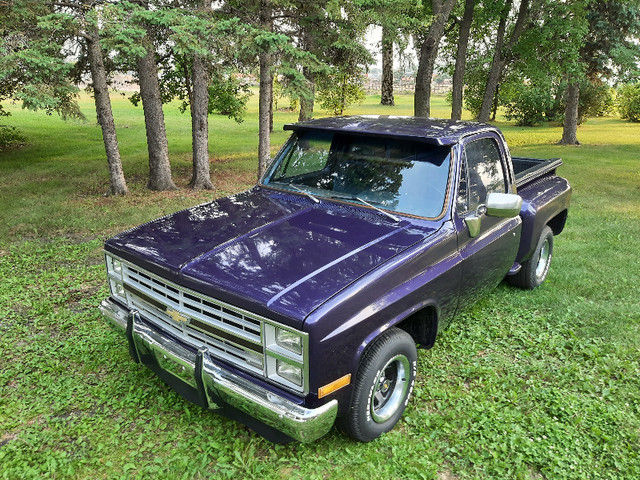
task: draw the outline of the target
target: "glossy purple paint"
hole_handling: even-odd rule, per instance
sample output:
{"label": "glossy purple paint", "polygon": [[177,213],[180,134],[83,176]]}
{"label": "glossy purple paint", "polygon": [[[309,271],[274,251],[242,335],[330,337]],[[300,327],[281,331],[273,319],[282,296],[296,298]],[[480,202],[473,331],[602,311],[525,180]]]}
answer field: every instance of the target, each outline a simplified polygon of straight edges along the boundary
{"label": "glossy purple paint", "polygon": [[179,212],[123,233],[107,241],[107,250],[180,284],[206,285],[206,292],[226,292],[225,300],[244,305],[257,304],[270,315],[289,319],[288,324],[300,328],[305,317],[322,303],[352,282],[433,232],[433,228],[415,226],[406,220],[397,224],[379,214],[329,200],[317,204],[304,197],[256,187],[249,192]]}
{"label": "glossy purple paint", "polygon": [[[567,181],[550,172],[518,186],[517,193],[524,198],[520,217],[486,220],[491,227],[478,238],[470,238],[463,217],[457,214],[455,206],[462,143],[475,134],[504,138],[495,127],[470,122],[377,116],[326,118],[284,127],[289,130],[314,129],[419,140],[440,145],[452,145],[453,165],[444,214],[439,221],[402,216],[398,223],[365,206],[323,199],[317,204],[303,194],[278,191],[258,186],[249,191],[170,215],[123,233],[107,241],[105,249],[181,285],[309,332],[310,392],[302,401],[309,408],[337,398],[341,413],[345,413],[351,399],[351,385],[319,400],[315,397],[318,388],[346,374],[356,375],[363,352],[381,332],[428,308],[439,331],[451,322],[457,311],[483,291],[496,285],[515,263],[530,257],[542,227],[549,224],[557,235],[563,228],[571,192]],[[510,183],[508,191],[516,191],[508,149],[502,145],[503,161]]]}
{"label": "glossy purple paint", "polygon": [[283,126],[285,130],[302,130],[306,129],[336,131],[344,133],[355,133],[359,135],[380,136],[409,139],[439,145],[454,145],[466,136],[487,130],[498,130],[488,125],[466,121],[413,117],[387,116],[372,115],[364,116],[327,117]]}

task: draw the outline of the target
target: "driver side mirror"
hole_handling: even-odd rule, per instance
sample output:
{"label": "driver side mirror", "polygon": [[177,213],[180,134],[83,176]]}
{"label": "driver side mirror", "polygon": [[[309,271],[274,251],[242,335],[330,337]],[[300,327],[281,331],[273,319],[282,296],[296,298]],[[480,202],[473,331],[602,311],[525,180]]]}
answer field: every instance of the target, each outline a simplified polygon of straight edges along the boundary
{"label": "driver side mirror", "polygon": [[486,206],[486,214],[490,216],[505,218],[510,218],[518,216],[521,210],[523,201],[521,197],[517,194],[499,193],[490,193],[487,197]]}
{"label": "driver side mirror", "polygon": [[520,195],[503,193],[490,193],[487,197],[486,205],[483,204],[478,207],[475,212],[467,216],[464,220],[469,230],[470,237],[475,238],[481,233],[481,219],[483,215],[505,218],[509,218],[516,217],[521,211],[523,201]]}

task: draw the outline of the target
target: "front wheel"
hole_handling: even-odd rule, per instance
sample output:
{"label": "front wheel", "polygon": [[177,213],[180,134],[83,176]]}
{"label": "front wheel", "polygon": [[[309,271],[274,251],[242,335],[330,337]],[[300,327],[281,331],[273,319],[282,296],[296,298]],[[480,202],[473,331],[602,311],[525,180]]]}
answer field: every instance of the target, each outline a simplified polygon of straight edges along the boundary
{"label": "front wheel", "polygon": [[531,258],[522,264],[521,270],[516,274],[508,277],[508,281],[513,285],[526,289],[534,289],[544,282],[546,278],[552,258],[553,248],[553,232],[549,226],[545,226],[542,231],[535,250]]}
{"label": "front wheel", "polygon": [[417,363],[417,352],[415,343],[409,334],[398,328],[391,328],[380,336],[366,353],[360,365],[354,387],[350,409],[348,415],[340,420],[340,426],[348,435],[362,442],[371,441],[393,428],[401,417],[408,402],[415,382]]}

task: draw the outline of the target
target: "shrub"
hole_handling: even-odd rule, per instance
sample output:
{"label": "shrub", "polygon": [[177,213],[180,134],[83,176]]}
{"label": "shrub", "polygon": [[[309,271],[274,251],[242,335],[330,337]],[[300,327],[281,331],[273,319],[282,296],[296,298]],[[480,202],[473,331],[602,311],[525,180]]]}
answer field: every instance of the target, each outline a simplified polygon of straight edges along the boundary
{"label": "shrub", "polygon": [[239,123],[243,121],[242,117],[246,110],[246,104],[250,95],[248,85],[241,81],[239,77],[234,75],[213,75],[208,88],[209,98],[208,112],[227,116]]}
{"label": "shrub", "polygon": [[342,115],[347,107],[355,103],[361,103],[365,97],[365,92],[363,87],[364,75],[360,74],[344,72],[338,72],[334,75],[325,77],[318,81],[317,98],[322,108],[330,112],[334,115]]}
{"label": "shrub", "polygon": [[547,119],[547,112],[554,110],[554,97],[551,82],[547,81],[533,81],[530,83],[511,86],[509,102],[505,107],[506,111],[504,116],[509,120],[515,120],[518,126],[534,126]]}
{"label": "shrub", "polygon": [[24,145],[26,138],[19,130],[14,127],[5,125],[0,125],[0,152],[12,148],[16,148]]}
{"label": "shrub", "polygon": [[617,96],[617,102],[618,110],[622,118],[634,122],[640,122],[640,83],[628,84],[623,85],[618,89]]}
{"label": "shrub", "polygon": [[587,81],[581,85],[580,89],[579,106],[579,124],[585,117],[602,117],[614,111],[614,95],[612,90],[607,84]]}
{"label": "shrub", "polygon": [[[505,117],[509,120],[516,120],[517,125],[526,126],[532,126],[544,121],[552,121],[563,122],[566,102],[565,94],[568,84],[564,81],[555,81],[551,79],[541,77],[536,79],[532,79],[527,83],[519,83],[511,86],[507,97]],[[598,117],[606,115],[612,111],[614,104],[613,92],[606,84],[586,80],[580,84],[580,89],[578,113],[578,124],[584,123],[588,117]]]}

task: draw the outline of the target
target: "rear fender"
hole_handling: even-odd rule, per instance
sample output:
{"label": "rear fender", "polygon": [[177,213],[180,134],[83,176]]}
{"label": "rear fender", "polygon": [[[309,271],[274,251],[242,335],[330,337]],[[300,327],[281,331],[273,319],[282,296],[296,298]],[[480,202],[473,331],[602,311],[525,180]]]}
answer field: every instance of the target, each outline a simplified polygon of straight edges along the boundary
{"label": "rear fender", "polygon": [[532,183],[523,187],[519,192],[523,199],[523,205],[520,214],[522,218],[522,230],[521,239],[516,261],[522,263],[531,257],[543,228],[547,225],[551,227],[555,236],[563,230],[567,217],[571,194],[571,188],[567,180],[561,177],[551,176]]}

